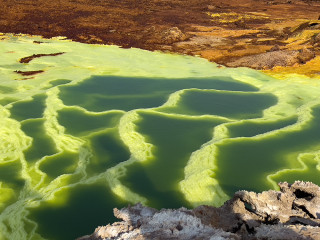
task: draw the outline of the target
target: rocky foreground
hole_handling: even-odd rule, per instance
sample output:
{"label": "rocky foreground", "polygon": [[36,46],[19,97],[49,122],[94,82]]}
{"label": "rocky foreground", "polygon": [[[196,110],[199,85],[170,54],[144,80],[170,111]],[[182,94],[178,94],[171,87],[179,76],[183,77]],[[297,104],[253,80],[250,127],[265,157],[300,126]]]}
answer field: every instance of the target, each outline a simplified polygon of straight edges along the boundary
{"label": "rocky foreground", "polygon": [[176,210],[170,209],[166,209],[158,210],[143,206],[139,204],[118,210],[114,208],[114,215],[123,221],[97,228],[92,235],[79,238],[78,240],[127,239],[133,240],[150,239],[182,239],[186,240],[205,239],[320,239],[320,187],[310,182],[305,182],[297,181],[293,184],[283,183],[279,183],[280,191],[271,190],[259,193],[244,191],[239,191],[235,193],[234,197],[219,208],[208,206],[200,206],[192,210],[181,208]]}

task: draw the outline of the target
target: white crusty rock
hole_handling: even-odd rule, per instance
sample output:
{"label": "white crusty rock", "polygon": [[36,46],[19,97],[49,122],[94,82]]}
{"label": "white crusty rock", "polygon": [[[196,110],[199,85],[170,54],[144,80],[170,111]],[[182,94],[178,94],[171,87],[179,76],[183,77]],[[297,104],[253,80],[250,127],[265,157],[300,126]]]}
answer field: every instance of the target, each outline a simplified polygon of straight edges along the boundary
{"label": "white crusty rock", "polygon": [[158,210],[143,206],[139,204],[118,210],[114,209],[115,216],[124,221],[101,227],[98,227],[92,235],[80,238],[77,240],[105,240],[117,239],[121,240],[176,239],[190,240],[205,239],[211,240],[234,239],[316,239],[320,239],[320,187],[310,182],[297,181],[293,184],[283,183],[279,183],[280,191],[271,190],[260,193],[241,191],[235,193],[234,197],[218,208],[210,206],[200,206],[192,210],[184,208],[176,209],[166,209]]}

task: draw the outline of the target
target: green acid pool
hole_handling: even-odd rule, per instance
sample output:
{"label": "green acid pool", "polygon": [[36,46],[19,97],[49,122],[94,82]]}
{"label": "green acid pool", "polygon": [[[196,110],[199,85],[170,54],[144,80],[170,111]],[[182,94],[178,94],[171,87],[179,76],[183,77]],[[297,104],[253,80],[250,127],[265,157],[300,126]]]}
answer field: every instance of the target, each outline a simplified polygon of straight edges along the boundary
{"label": "green acid pool", "polygon": [[[112,209],[139,202],[155,208],[174,208],[185,206],[190,208],[203,204],[218,206],[231,197],[235,191],[244,189],[258,191],[277,188],[277,181],[305,180],[320,184],[320,80],[299,76],[286,80],[280,80],[246,68],[222,68],[201,58],[131,49],[122,49],[116,46],[88,45],[61,39],[43,39],[39,37],[0,35],[0,240],[41,240],[70,240],[93,232],[95,227],[115,221]],[[35,54],[43,54],[27,63],[19,63],[20,59]],[[49,55],[55,53],[64,53],[54,56]]]}

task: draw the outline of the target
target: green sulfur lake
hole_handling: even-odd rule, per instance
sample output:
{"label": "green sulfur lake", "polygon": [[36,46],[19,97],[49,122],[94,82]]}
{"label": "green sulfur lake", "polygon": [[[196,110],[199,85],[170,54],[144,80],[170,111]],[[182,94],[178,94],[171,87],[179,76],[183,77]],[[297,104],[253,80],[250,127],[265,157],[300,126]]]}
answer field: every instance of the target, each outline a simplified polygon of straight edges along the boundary
{"label": "green sulfur lake", "polygon": [[[96,227],[116,221],[111,210],[140,202],[145,205],[159,209],[185,207],[192,208],[203,204],[220,206],[238,190],[262,191],[270,189],[278,189],[277,183],[281,181],[292,182],[296,180],[311,181],[320,185],[320,80],[297,75],[289,76],[285,79],[277,79],[257,71],[245,68],[224,68],[200,58],[102,45],[89,45],[70,41],[62,38],[46,39],[34,36],[0,35],[0,240],[68,240],[92,233]],[[20,59],[35,54],[44,54],[27,63],[19,63]],[[37,74],[23,75],[19,72],[41,71]],[[64,53],[54,57],[47,54]]]}

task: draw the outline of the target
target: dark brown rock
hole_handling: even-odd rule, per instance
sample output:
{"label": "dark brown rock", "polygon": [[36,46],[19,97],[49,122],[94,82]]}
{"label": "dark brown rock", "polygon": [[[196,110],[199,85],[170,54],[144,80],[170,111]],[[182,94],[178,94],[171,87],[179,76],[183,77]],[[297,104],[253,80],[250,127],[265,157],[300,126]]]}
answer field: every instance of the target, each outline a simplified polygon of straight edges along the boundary
{"label": "dark brown rock", "polygon": [[280,50],[263,53],[247,56],[242,57],[232,61],[226,64],[226,66],[231,67],[248,67],[256,69],[271,69],[277,66],[292,66],[296,64],[302,64],[307,62],[315,57],[315,51],[308,49],[304,48],[300,50],[291,50],[293,51],[285,50]]}
{"label": "dark brown rock", "polygon": [[[21,63],[28,63],[34,59],[37,58],[48,56],[56,56],[64,54],[64,52],[58,52],[60,53],[44,54],[34,54],[30,56],[22,58],[18,61]],[[39,42],[35,41],[33,42],[39,44]]]}
{"label": "dark brown rock", "polygon": [[165,30],[161,33],[163,42],[166,44],[171,44],[175,42],[182,41],[186,39],[186,35],[177,27],[173,27],[166,30]]}
{"label": "dark brown rock", "polygon": [[23,76],[29,76],[37,74],[42,73],[45,71],[43,70],[28,71],[15,70],[17,71],[14,71],[14,72],[19,74]]}

